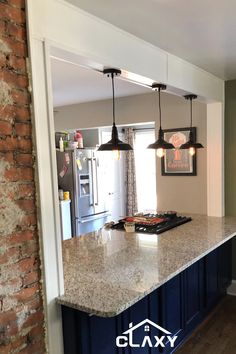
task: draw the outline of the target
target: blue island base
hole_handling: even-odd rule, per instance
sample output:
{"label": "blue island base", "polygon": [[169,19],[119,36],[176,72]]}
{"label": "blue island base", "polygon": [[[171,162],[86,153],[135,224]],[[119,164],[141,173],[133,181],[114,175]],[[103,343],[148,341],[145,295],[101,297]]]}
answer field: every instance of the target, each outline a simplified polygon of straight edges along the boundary
{"label": "blue island base", "polygon": [[192,332],[207,316],[226,293],[227,288],[231,282],[231,268],[232,250],[231,241],[228,241],[195,263],[144,298],[117,316],[106,318],[91,315],[66,306],[62,306],[64,349],[64,354],[140,354],[173,353],[186,339]]}

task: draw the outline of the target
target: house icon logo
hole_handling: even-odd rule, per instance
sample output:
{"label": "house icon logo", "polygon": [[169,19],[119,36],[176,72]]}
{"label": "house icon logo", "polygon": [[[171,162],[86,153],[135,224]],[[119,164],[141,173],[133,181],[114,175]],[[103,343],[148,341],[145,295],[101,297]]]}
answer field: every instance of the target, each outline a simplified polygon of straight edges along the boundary
{"label": "house icon logo", "polygon": [[[117,336],[116,341],[116,346],[121,348],[129,346],[133,348],[138,347],[136,348],[143,347],[164,347],[168,345],[172,348],[174,347],[177,336],[171,336],[171,332],[163,328],[152,321],[148,319],[146,319],[133,326],[133,322],[129,323],[129,329],[123,332],[121,336]],[[139,330],[139,342],[135,337],[135,331]],[[153,335],[154,331],[156,333],[162,333],[158,337],[157,335]]]}

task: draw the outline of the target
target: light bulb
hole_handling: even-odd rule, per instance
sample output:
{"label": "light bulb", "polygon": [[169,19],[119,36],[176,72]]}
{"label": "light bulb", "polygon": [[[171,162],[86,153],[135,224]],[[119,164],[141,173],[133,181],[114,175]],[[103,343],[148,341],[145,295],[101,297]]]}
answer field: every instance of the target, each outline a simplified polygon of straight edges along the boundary
{"label": "light bulb", "polygon": [[194,156],[196,152],[196,151],[194,147],[190,147],[189,150],[189,154],[192,156]]}
{"label": "light bulb", "polygon": [[156,153],[157,157],[162,158],[165,154],[165,150],[162,148],[158,148],[156,151]]}
{"label": "light bulb", "polygon": [[120,151],[118,150],[112,150],[114,160],[120,160]]}

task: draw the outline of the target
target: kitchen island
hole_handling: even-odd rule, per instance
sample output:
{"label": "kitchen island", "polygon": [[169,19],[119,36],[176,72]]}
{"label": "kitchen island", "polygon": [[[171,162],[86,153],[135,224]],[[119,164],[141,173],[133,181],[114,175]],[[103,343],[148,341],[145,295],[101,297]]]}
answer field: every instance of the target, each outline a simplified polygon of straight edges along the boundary
{"label": "kitchen island", "polygon": [[[236,218],[218,218],[196,215],[192,215],[192,221],[159,235],[136,233],[127,233],[123,231],[103,229],[99,231],[69,240],[63,241],[63,255],[65,290],[65,294],[57,299],[62,306],[65,354],[74,354],[154,353],[158,353],[158,348],[147,346],[141,348],[137,347],[138,343],[142,344],[143,330],[137,329],[133,339],[137,345],[133,347],[127,344],[123,337],[122,348],[116,348],[116,338],[129,328],[130,323],[135,325],[147,318],[160,326],[171,332],[171,336],[177,336],[175,343],[175,349],[205,317],[217,303],[224,294],[231,281],[231,240],[236,233]],[[170,345],[170,341],[166,337],[163,341],[165,347],[159,345],[161,352],[169,353],[174,350]]]}

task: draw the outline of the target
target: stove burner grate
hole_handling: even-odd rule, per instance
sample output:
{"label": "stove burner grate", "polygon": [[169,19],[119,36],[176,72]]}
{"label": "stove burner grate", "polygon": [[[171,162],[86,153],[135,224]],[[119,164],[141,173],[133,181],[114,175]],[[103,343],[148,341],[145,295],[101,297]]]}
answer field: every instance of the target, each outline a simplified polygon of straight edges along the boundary
{"label": "stove burner grate", "polygon": [[[159,217],[164,219],[164,221],[157,224],[147,225],[135,223],[135,230],[136,232],[153,234],[160,234],[166,231],[183,224],[192,221],[191,217],[179,216],[175,215],[173,216],[168,216],[165,214],[146,214],[143,216],[150,218],[152,217],[155,218]],[[120,220],[120,221],[112,226],[112,229],[123,230],[124,230],[124,228],[125,220]]]}

